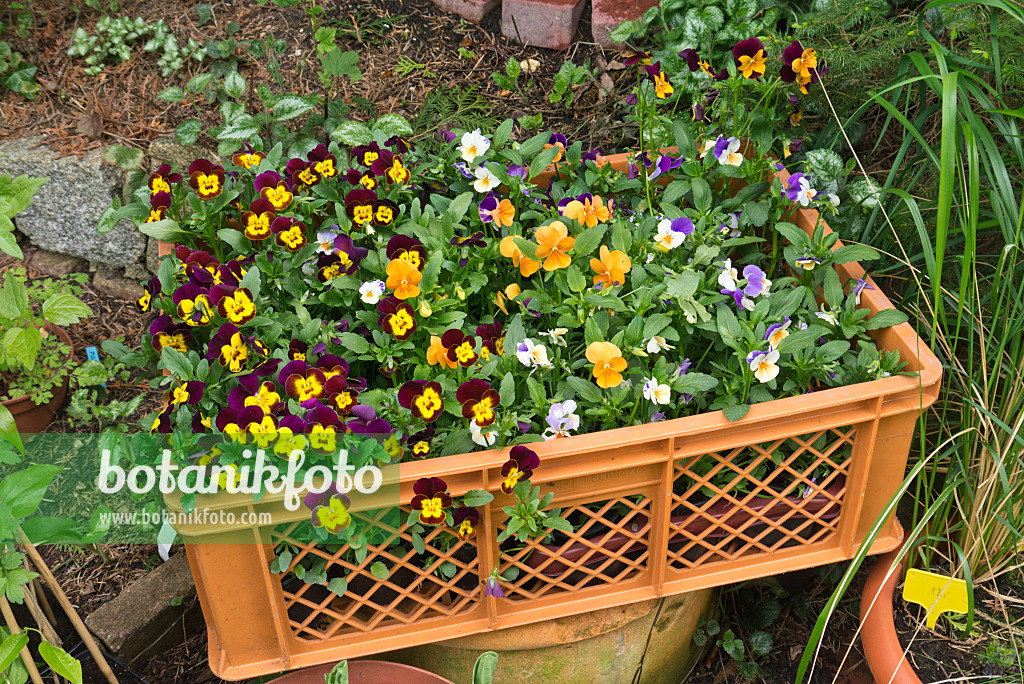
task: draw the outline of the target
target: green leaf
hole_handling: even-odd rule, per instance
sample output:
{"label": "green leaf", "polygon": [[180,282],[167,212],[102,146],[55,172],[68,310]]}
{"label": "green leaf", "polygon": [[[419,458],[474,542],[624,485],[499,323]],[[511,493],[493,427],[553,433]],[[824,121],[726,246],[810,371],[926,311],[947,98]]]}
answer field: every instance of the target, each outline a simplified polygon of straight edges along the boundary
{"label": "green leaf", "polygon": [[144,159],[144,154],[142,150],[118,144],[110,146],[104,150],[103,157],[105,161],[115,164],[125,170],[132,170],[140,168]]}
{"label": "green leaf", "polygon": [[205,90],[209,85],[212,79],[212,75],[209,73],[200,73],[190,79],[186,86],[189,91],[193,93],[199,93]]}
{"label": "green leaf", "polygon": [[795,246],[799,246],[805,244],[808,240],[807,235],[802,229],[791,223],[780,222],[775,224],[775,230],[785,237],[789,242]]}
{"label": "green leaf", "polygon": [[223,86],[226,93],[233,98],[240,98],[244,93],[246,89],[246,81],[237,71],[233,71],[224,79]]}
{"label": "green leaf", "polygon": [[472,680],[471,684],[493,684],[494,678],[496,673],[499,656],[495,651],[488,651],[481,654],[478,658],[474,666]]}
{"label": "green leaf", "polygon": [[823,293],[826,303],[832,308],[836,308],[840,306],[844,295],[842,286],[838,275],[834,269],[829,268],[825,272],[823,288]]}
{"label": "green leaf", "polygon": [[514,123],[513,119],[506,119],[495,131],[493,139],[493,148],[500,148],[508,139],[512,131]]}
{"label": "green leaf", "polygon": [[74,325],[93,314],[90,308],[71,294],[60,292],[51,295],[42,305],[42,315],[44,319],[51,323],[62,326]]}
{"label": "green leaf", "polygon": [[168,346],[164,346],[161,351],[161,365],[176,377],[183,380],[191,379],[193,374],[193,369],[187,356],[179,351]]}
{"label": "green leaf", "polygon": [[494,499],[492,494],[484,490],[469,490],[464,497],[463,504],[468,507],[475,507],[491,503]]}
{"label": "green leaf", "polygon": [[838,264],[851,263],[849,262],[875,260],[880,257],[879,253],[874,249],[866,245],[856,244],[844,245],[835,250],[832,255],[832,261]]}
{"label": "green leaf", "polygon": [[31,312],[27,288],[25,284],[9,270],[5,277],[4,287],[0,293],[0,318],[15,319],[25,316],[29,316]]}
{"label": "green leaf", "polygon": [[371,130],[365,125],[361,123],[353,121],[342,121],[336,129],[330,135],[348,145],[356,145],[367,144],[373,140],[373,135]]}
{"label": "green leaf", "polygon": [[11,515],[15,518],[26,518],[36,511],[44,496],[46,491],[55,475],[62,470],[59,466],[44,464],[35,464],[7,476],[0,484],[0,501],[10,507]]}
{"label": "green leaf", "polygon": [[[696,155],[696,147],[691,134],[688,122],[680,116],[673,125],[673,131],[678,153],[688,159],[693,159]],[[674,200],[665,200],[670,202]]]}
{"label": "green leaf", "polygon": [[39,654],[55,673],[67,679],[73,684],[82,684],[82,669],[81,664],[64,650],[43,640],[38,647]]}
{"label": "green leaf", "polygon": [[602,399],[601,390],[594,383],[575,376],[569,376],[566,381],[576,394],[576,395],[589,402],[600,403]]}
{"label": "green leaf", "polygon": [[699,373],[687,373],[673,382],[673,389],[678,392],[688,394],[694,394],[705,391],[711,390],[719,384],[718,379],[710,375]]}
{"label": "green leaf", "polygon": [[409,136],[413,134],[413,129],[406,119],[399,115],[393,113],[389,113],[378,118],[374,124],[374,128],[389,138],[393,136]]}
{"label": "green leaf", "polygon": [[872,330],[884,328],[904,323],[908,320],[906,314],[895,309],[883,309],[867,320],[864,326],[866,330]]}
{"label": "green leaf", "polygon": [[521,156],[525,159],[531,158],[540,151],[543,147],[550,139],[551,132],[541,132],[530,138],[521,145],[518,151]]}
{"label": "green leaf", "polygon": [[350,684],[349,670],[348,669],[347,661],[341,661],[334,666],[334,668],[325,677],[325,684]]}
{"label": "green leaf", "polygon": [[734,422],[743,418],[749,412],[750,406],[744,403],[745,404],[738,404],[730,406],[724,408],[723,412],[727,420]]}
{"label": "green leaf", "polygon": [[760,656],[765,656],[771,651],[773,644],[773,639],[769,633],[762,631],[756,631],[750,635],[749,640],[750,649],[753,654]]}
{"label": "green leaf", "polygon": [[328,76],[333,77],[348,77],[351,82],[356,82],[362,79],[363,75],[357,66],[359,56],[357,52],[353,51],[343,51],[339,48],[335,48],[320,58],[324,73]]}
{"label": "green leaf", "polygon": [[514,353],[519,344],[526,338],[526,333],[522,318],[522,314],[517,314],[510,320],[505,337],[505,348],[509,353]]}
{"label": "green leaf", "polygon": [[574,254],[581,257],[588,256],[600,245],[604,238],[607,229],[606,225],[598,224],[585,230],[576,238],[573,249]]}
{"label": "green leaf", "polygon": [[507,373],[501,381],[499,393],[502,406],[511,406],[515,405],[515,399],[516,395],[515,386],[515,376],[511,373]]}
{"label": "green leaf", "polygon": [[474,192],[466,192],[453,199],[448,208],[448,212],[452,219],[453,223],[458,223],[466,214],[473,199]]}
{"label": "green leaf", "polygon": [[254,118],[250,116],[243,116],[227,124],[218,132],[216,136],[218,140],[247,140],[257,135],[259,131],[259,127]]}
{"label": "green leaf", "polygon": [[371,564],[370,570],[372,575],[376,578],[382,580],[389,578],[390,573],[386,565],[380,561],[376,561]]}
{"label": "green leaf", "polygon": [[7,407],[0,404],[0,435],[16,447],[23,456],[25,452],[21,437],[14,419],[13,415]]}
{"label": "green leaf", "polygon": [[291,95],[287,95],[276,101],[272,110],[273,116],[276,121],[283,121],[292,119],[302,115],[308,112],[314,108],[315,104],[306,99]]}
{"label": "green leaf", "polygon": [[528,376],[526,382],[529,395],[531,400],[536,408],[541,411],[545,408],[547,403],[545,391],[543,385],[531,376]]}
{"label": "green leaf", "polygon": [[169,87],[163,90],[157,97],[162,100],[173,103],[178,103],[184,100],[186,96],[185,92],[179,87],[175,86],[173,87]]}
{"label": "green leaf", "polygon": [[555,158],[561,151],[560,147],[554,146],[538,153],[531,161],[529,165],[529,178],[531,179],[537,176],[546,170],[549,165],[553,162]]}
{"label": "green leaf", "polygon": [[369,344],[364,337],[355,333],[347,332],[337,334],[337,336],[340,340],[340,346],[355,354],[361,354],[369,351]]}
{"label": "green leaf", "polygon": [[41,345],[41,333],[33,327],[24,328],[20,327],[14,327],[7,330],[3,338],[2,343],[4,353],[29,369],[34,368],[36,357]]}
{"label": "green leaf", "polygon": [[185,232],[180,229],[178,223],[172,219],[164,219],[162,220],[149,223],[144,223],[139,226],[139,230],[144,234],[165,242],[178,242],[185,236]]}
{"label": "green leaf", "polygon": [[218,238],[232,247],[236,251],[245,253],[248,240],[242,232],[233,228],[222,228],[217,231]]}
{"label": "green leaf", "polygon": [[5,253],[18,259],[23,259],[24,255],[13,235],[14,226],[10,219],[5,216],[0,216],[0,251]]}
{"label": "green leaf", "polygon": [[327,589],[340,596],[344,595],[347,590],[347,581],[343,578],[335,577],[328,581],[326,585]]}
{"label": "green leaf", "polygon": [[5,671],[14,661],[29,642],[28,634],[22,632],[18,634],[10,634],[0,645],[0,672]]}

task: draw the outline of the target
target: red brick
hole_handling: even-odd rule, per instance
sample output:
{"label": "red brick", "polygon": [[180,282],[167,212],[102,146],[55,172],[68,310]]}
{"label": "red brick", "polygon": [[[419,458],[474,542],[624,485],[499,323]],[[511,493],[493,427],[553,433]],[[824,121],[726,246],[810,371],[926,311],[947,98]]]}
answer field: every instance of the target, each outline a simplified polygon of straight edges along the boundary
{"label": "red brick", "polygon": [[658,4],[658,0],[592,0],[592,20],[591,25],[594,41],[601,46],[608,48],[618,48],[622,45],[614,42],[610,39],[610,32],[619,26],[623,21],[637,19],[648,9]]}
{"label": "red brick", "polygon": [[526,45],[561,50],[567,49],[574,42],[577,26],[585,5],[584,0],[503,0],[502,13],[502,34],[507,37],[518,40]]}
{"label": "red brick", "polygon": [[432,0],[433,4],[440,9],[457,14],[469,21],[475,23],[481,23],[484,18],[500,4],[501,0]]}

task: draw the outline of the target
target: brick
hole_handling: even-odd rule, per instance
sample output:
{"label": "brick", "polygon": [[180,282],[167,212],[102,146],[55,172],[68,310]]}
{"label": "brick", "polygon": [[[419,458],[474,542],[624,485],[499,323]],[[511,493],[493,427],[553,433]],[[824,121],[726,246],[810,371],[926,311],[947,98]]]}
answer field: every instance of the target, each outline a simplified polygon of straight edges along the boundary
{"label": "brick", "polygon": [[93,287],[97,290],[113,297],[124,300],[133,301],[142,295],[143,289],[139,281],[127,278],[110,269],[100,268],[95,273],[93,279]]}
{"label": "brick", "polygon": [[502,0],[432,0],[433,4],[440,9],[444,11],[455,13],[462,17],[468,21],[478,24],[482,22],[485,17],[498,7]]}
{"label": "brick", "polygon": [[592,19],[591,26],[594,40],[597,44],[607,48],[622,48],[621,44],[613,42],[610,37],[610,32],[625,21],[638,19],[646,10],[658,4],[658,0],[592,0]]}
{"label": "brick", "polygon": [[83,259],[76,257],[42,250],[38,250],[31,257],[28,265],[46,275],[55,277],[64,276],[72,273],[88,271],[88,263]]}
{"label": "brick", "polygon": [[203,625],[202,612],[196,599],[196,591],[185,552],[178,552],[167,561],[123,590],[119,595],[90,614],[85,620],[90,631],[99,638],[113,655],[128,663],[143,661],[181,643],[187,635],[192,634]]}
{"label": "brick", "polygon": [[502,34],[506,37],[518,40],[526,45],[559,50],[567,49],[574,41],[577,27],[585,5],[584,0],[504,0],[502,6]]}

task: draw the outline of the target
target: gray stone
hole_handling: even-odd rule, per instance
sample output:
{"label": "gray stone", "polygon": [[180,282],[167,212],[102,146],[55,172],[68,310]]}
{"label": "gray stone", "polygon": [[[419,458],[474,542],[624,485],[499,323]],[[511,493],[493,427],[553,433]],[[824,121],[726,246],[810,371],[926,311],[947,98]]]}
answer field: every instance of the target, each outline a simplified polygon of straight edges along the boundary
{"label": "gray stone", "polygon": [[219,156],[197,144],[187,145],[181,145],[173,136],[156,138],[151,142],[148,152],[149,158],[156,164],[166,162],[171,164],[175,172],[181,173],[183,176],[187,175],[187,169],[191,162],[198,158],[204,158],[214,161],[219,161]]}
{"label": "gray stone", "polygon": [[111,296],[124,300],[134,301],[142,295],[143,289],[138,279],[127,278],[117,272],[104,268],[99,268],[94,275],[92,284],[95,289]]}
{"label": "gray stone", "polygon": [[147,238],[126,221],[119,222],[109,233],[101,235],[95,232],[99,217],[110,205],[123,183],[124,173],[116,167],[103,166],[102,150],[93,150],[81,157],[71,156],[58,158],[58,154],[39,144],[44,138],[33,137],[0,144],[0,174],[25,175],[51,179],[38,192],[32,205],[15,219],[16,227],[40,248],[114,266],[125,266],[143,260]]}
{"label": "gray stone", "polygon": [[90,631],[102,641],[112,655],[130,664],[147,659],[181,643],[186,635],[192,634],[204,624],[186,554],[182,550],[152,571],[124,589],[119,595],[86,617],[85,622]]}
{"label": "gray stone", "polygon": [[46,275],[57,277],[79,272],[83,273],[88,272],[88,262],[80,258],[38,249],[31,257],[28,263],[30,267]]}

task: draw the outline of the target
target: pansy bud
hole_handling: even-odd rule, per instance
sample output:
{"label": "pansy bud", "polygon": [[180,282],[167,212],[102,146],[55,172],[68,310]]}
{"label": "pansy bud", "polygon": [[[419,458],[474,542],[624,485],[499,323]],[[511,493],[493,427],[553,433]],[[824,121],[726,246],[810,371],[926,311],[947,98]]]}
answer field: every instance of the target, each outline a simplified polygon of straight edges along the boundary
{"label": "pansy bud", "polygon": [[457,285],[455,289],[455,294],[459,300],[465,300],[466,294],[464,290],[461,286]]}
{"label": "pansy bud", "polygon": [[632,353],[637,356],[644,357],[648,357],[648,353],[644,349],[640,348],[632,348]]}
{"label": "pansy bud", "polygon": [[432,313],[432,309],[428,303],[424,300],[421,300],[418,310],[419,314],[424,317],[429,317]]}

